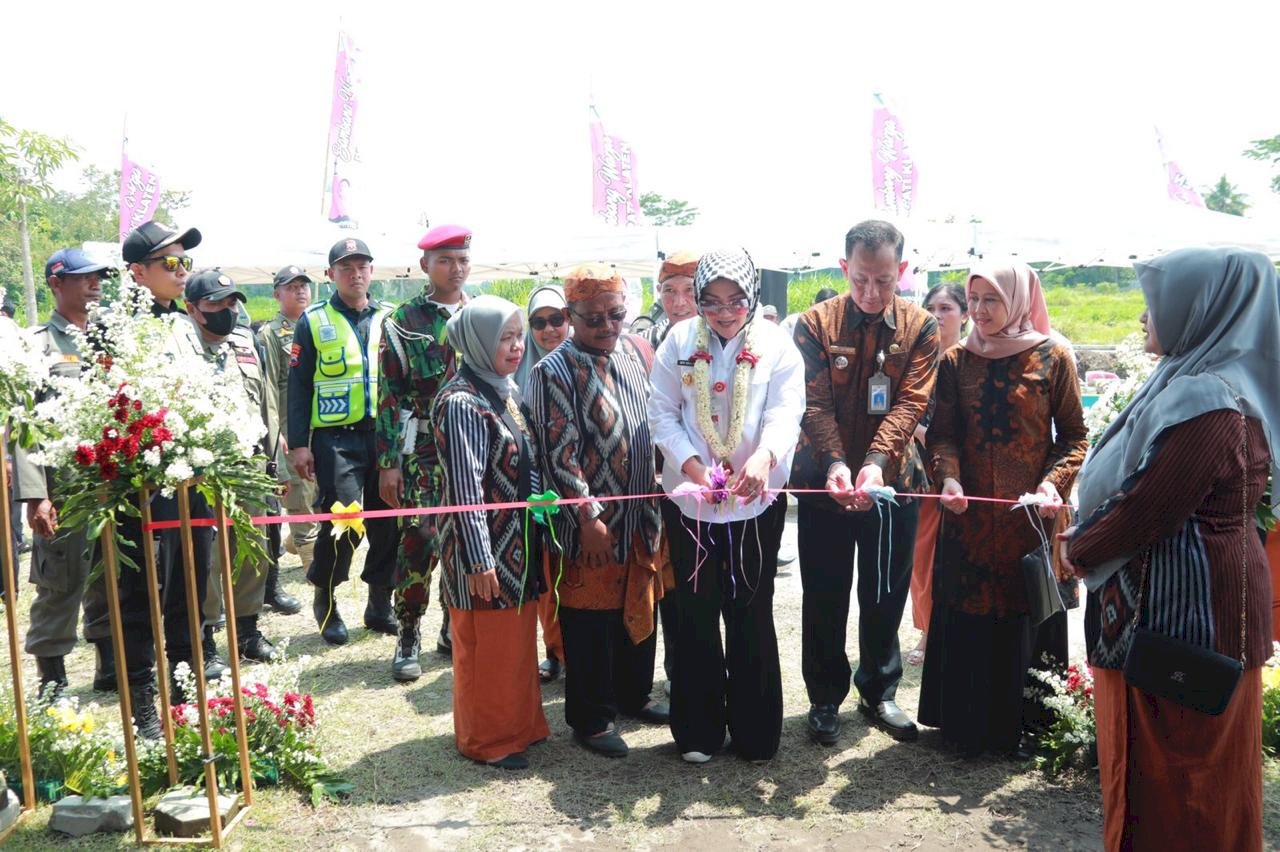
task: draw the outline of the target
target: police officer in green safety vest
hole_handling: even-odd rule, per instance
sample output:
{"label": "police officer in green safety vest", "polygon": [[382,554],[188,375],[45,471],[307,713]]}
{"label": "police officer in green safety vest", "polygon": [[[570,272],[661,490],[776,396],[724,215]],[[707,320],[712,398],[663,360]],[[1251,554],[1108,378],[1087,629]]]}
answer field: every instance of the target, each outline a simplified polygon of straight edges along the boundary
{"label": "police officer in green safety vest", "polygon": [[[287,411],[289,458],[300,477],[317,482],[317,511],[328,512],[335,500],[346,506],[355,500],[366,510],[388,508],[380,497],[374,427],[378,398],[379,347],[383,320],[391,310],[368,296],[372,273],[372,256],[365,242],[351,237],[335,243],[329,252],[327,274],[337,291],[328,301],[310,306],[296,324],[290,359]],[[313,613],[326,643],[343,645],[349,636],[333,593],[338,585],[347,580],[357,539],[349,533],[333,538],[331,522],[323,522],[318,533],[313,560],[306,574],[314,588]],[[365,519],[369,548],[361,578],[370,586],[364,618],[366,628],[394,636],[397,626],[392,610],[391,599],[399,532],[395,518]]]}

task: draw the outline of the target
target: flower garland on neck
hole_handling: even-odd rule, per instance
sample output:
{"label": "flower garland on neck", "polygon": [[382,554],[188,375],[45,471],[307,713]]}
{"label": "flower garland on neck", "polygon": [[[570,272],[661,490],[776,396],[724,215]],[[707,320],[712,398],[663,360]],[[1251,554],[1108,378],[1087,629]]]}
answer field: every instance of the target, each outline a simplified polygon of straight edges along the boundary
{"label": "flower garland on neck", "polygon": [[736,357],[736,365],[730,390],[732,394],[731,415],[725,437],[721,438],[712,417],[710,367],[712,359],[710,352],[710,330],[705,318],[698,317],[696,349],[693,355],[697,423],[714,457],[711,463],[726,462],[741,441],[749,395],[750,376],[760,357],[756,353],[756,324],[749,322],[742,350]]}

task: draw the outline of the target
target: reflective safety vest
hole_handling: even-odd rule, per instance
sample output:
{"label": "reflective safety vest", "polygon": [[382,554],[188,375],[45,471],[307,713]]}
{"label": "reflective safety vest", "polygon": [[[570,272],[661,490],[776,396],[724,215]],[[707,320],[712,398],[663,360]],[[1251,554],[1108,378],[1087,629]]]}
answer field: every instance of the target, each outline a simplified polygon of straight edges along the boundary
{"label": "reflective safety vest", "polygon": [[359,337],[352,322],[327,301],[307,309],[306,314],[316,353],[311,419],[312,428],[330,427],[354,424],[374,415],[377,403],[377,385],[379,370],[379,350],[383,319],[391,313],[391,308],[380,308],[371,319],[368,348],[361,350]]}

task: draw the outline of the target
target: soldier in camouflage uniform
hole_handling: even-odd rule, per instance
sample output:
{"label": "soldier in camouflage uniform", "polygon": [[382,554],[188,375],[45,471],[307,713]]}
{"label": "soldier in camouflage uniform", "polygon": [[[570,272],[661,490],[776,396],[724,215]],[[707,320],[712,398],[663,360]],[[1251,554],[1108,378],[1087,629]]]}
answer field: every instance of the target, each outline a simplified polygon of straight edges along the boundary
{"label": "soldier in camouflage uniform", "polygon": [[[437,392],[455,373],[455,353],[445,340],[445,323],[463,304],[462,290],[469,272],[469,229],[447,225],[431,229],[418,243],[424,253],[420,265],[431,281],[423,292],[394,311],[384,322],[380,356],[379,402],[375,429],[381,497],[389,506],[438,506],[442,489],[438,454],[429,416]],[[400,682],[420,678],[420,618],[426,613],[433,569],[437,558],[438,516],[403,517],[396,566],[395,614],[398,622],[398,638],[392,664],[392,676]],[[443,654],[451,654],[447,609],[440,594],[444,618],[436,649]]]}

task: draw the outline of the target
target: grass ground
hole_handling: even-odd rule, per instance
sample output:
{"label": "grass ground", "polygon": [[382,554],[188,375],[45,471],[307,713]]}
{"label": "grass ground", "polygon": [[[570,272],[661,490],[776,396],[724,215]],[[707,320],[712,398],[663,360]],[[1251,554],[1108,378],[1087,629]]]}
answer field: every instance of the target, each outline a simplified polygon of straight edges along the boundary
{"label": "grass ground", "polygon": [[[783,667],[785,721],[781,748],[776,759],[760,767],[723,755],[700,767],[681,762],[666,728],[627,723],[622,730],[633,751],[626,760],[612,761],[588,753],[574,743],[563,720],[564,679],[543,688],[544,704],[553,737],[530,751],[531,771],[514,775],[474,764],[457,755],[451,730],[451,667],[429,649],[441,615],[433,604],[424,635],[424,676],[414,684],[395,685],[389,675],[393,639],[360,628],[364,586],[358,582],[342,587],[340,606],[352,630],[352,643],[338,649],[322,645],[309,614],[267,616],[264,629],[275,640],[290,639],[290,655],[311,654],[302,681],[318,698],[326,759],[357,785],[351,801],[313,808],[297,794],[283,790],[261,790],[247,821],[232,838],[232,848],[245,850],[484,849],[505,848],[704,849],[850,849],[1100,849],[1101,816],[1096,774],[1080,771],[1051,780],[1030,767],[1006,761],[962,759],[943,748],[936,733],[926,729],[917,744],[900,744],[864,724],[849,700],[843,709],[844,735],[832,749],[813,746],[805,735],[806,700],[799,665],[801,591],[798,566],[793,562],[778,579],[774,610]],[[46,832],[49,809],[44,807],[9,840],[13,849],[115,849],[130,846],[124,837],[96,836],[70,841]],[[1267,846],[1280,846],[1280,766],[1267,764]],[[91,700],[92,654],[81,645],[67,663],[75,695]],[[908,667],[898,700],[911,713],[918,699],[920,669]],[[290,590],[301,598],[306,591],[295,557],[287,557],[285,576]],[[915,646],[909,615],[900,636],[906,649]],[[850,656],[856,653],[856,627],[850,623]],[[33,660],[26,658],[28,680],[35,678]]]}

